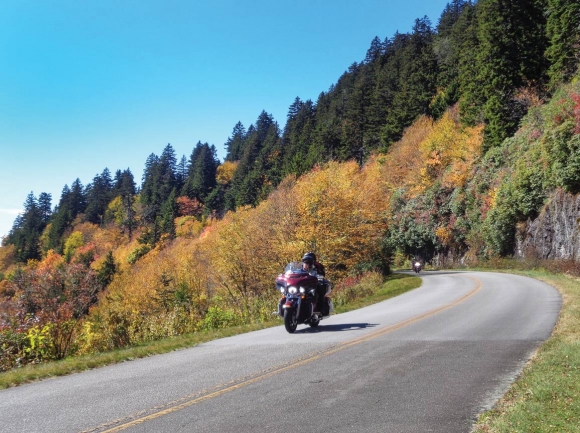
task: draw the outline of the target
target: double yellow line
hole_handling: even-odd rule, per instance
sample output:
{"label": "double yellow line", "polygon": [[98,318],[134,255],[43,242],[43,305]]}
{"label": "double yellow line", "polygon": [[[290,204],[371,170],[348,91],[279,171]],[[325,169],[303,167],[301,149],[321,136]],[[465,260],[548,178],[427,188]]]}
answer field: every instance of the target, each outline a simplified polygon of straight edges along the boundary
{"label": "double yellow line", "polygon": [[[476,294],[482,287],[481,281],[473,277],[466,277],[474,280],[475,286],[471,291],[451,303],[392,325],[369,333],[321,351],[298,358],[285,363],[257,373],[252,376],[243,377],[201,392],[184,397],[180,399],[134,415],[131,420],[124,419],[110,422],[99,426],[90,430],[86,430],[80,433],[98,432],[103,433],[111,433],[118,432],[143,423],[173,413],[202,402],[236,390],[284,372],[307,364],[324,357],[397,330],[444,311],[460,304]],[[107,428],[113,425],[115,427]]]}

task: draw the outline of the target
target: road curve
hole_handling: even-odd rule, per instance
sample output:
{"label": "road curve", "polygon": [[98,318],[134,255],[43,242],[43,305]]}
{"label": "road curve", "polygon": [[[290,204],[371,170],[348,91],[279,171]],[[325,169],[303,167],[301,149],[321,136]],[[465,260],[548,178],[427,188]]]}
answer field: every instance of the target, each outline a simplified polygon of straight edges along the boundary
{"label": "road curve", "polygon": [[382,303],[325,319],[316,330],[301,325],[295,334],[287,334],[282,326],[218,340],[192,348],[0,391],[0,431],[5,432],[232,432],[240,433],[261,431],[282,432],[311,431],[354,432],[469,432],[477,414],[490,407],[504,392],[539,346],[551,333],[561,306],[560,294],[553,288],[536,280],[507,274],[464,272],[422,272],[423,286]]}

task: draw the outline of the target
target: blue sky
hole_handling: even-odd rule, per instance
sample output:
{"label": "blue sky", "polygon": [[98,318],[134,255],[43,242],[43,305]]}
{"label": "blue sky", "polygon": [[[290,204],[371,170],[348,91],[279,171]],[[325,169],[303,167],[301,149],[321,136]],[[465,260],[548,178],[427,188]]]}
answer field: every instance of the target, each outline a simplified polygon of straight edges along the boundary
{"label": "blue sky", "polygon": [[224,144],[239,120],[247,127],[255,122],[262,109],[272,114],[283,128],[289,107],[296,97],[315,101],[320,93],[327,90],[353,62],[363,60],[372,39],[390,37],[396,32],[410,32],[415,19],[427,15],[435,26],[447,0],[371,0],[345,1],[297,0],[285,2],[260,0],[162,1],[140,0],[56,1],[36,0],[3,0],[0,4],[0,189],[0,237],[7,234],[27,195],[32,191],[37,198],[42,191],[52,194],[53,206],[57,204],[63,187],[79,178],[84,186],[106,167],[113,173],[118,169],[130,168],[139,184],[147,155],[158,154],[171,142],[178,157],[189,156],[198,141],[214,144],[221,160],[225,155]]}

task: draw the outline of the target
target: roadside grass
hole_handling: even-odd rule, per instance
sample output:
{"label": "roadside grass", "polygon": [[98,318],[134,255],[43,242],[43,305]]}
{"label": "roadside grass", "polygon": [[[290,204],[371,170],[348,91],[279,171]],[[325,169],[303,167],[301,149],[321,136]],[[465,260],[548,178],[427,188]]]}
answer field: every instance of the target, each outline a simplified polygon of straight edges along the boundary
{"label": "roadside grass", "polygon": [[580,432],[580,278],[562,274],[553,274],[544,270],[516,271],[511,270],[508,272],[528,276],[543,281],[557,288],[562,295],[563,303],[557,324],[551,336],[524,369],[521,375],[512,385],[509,390],[492,409],[480,415],[473,431],[477,433],[495,433],[502,432],[517,433]]}
{"label": "roadside grass", "polygon": [[390,274],[384,283],[375,291],[367,296],[359,298],[340,306],[335,306],[335,313],[342,313],[361,308],[389,299],[416,288],[421,285],[421,280],[419,277],[402,274]]}
{"label": "roadside grass", "polygon": [[[108,352],[72,357],[62,360],[30,365],[0,373],[0,389],[11,387],[38,380],[61,376],[117,363],[191,347],[213,340],[280,325],[282,323],[280,319],[273,319],[267,322],[249,324],[216,330],[198,332],[145,343],[131,347]],[[397,274],[393,274],[388,276],[383,284],[371,294],[355,300],[335,309],[336,313],[346,312],[379,302],[393,297],[420,286],[421,282],[420,278]]]}

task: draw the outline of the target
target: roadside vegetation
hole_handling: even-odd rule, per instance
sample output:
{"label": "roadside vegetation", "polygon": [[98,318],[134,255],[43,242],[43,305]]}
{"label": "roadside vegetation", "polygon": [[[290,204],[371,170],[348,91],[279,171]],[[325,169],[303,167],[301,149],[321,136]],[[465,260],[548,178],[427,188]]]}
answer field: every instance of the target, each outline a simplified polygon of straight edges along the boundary
{"label": "roadside vegetation", "polygon": [[[0,389],[18,385],[29,382],[69,374],[116,363],[191,347],[213,340],[275,326],[281,326],[281,321],[273,316],[269,319],[262,322],[201,331],[144,343],[132,347],[104,352],[89,354],[36,364],[32,363],[0,374]],[[337,305],[335,309],[336,313],[346,312],[388,299],[420,286],[421,282],[420,278],[397,274],[393,274],[384,279],[377,272],[364,276],[346,280],[334,289],[333,298]],[[275,302],[270,306],[275,309]]]}
{"label": "roadside vegetation", "polygon": [[509,260],[497,260],[493,265],[502,268],[511,273],[516,273],[541,280],[557,288],[561,293],[563,300],[562,310],[552,336],[544,343],[516,381],[493,409],[480,415],[473,431],[477,433],[542,433],[563,432],[570,433],[580,431],[580,272],[573,261],[561,262],[525,262]]}

